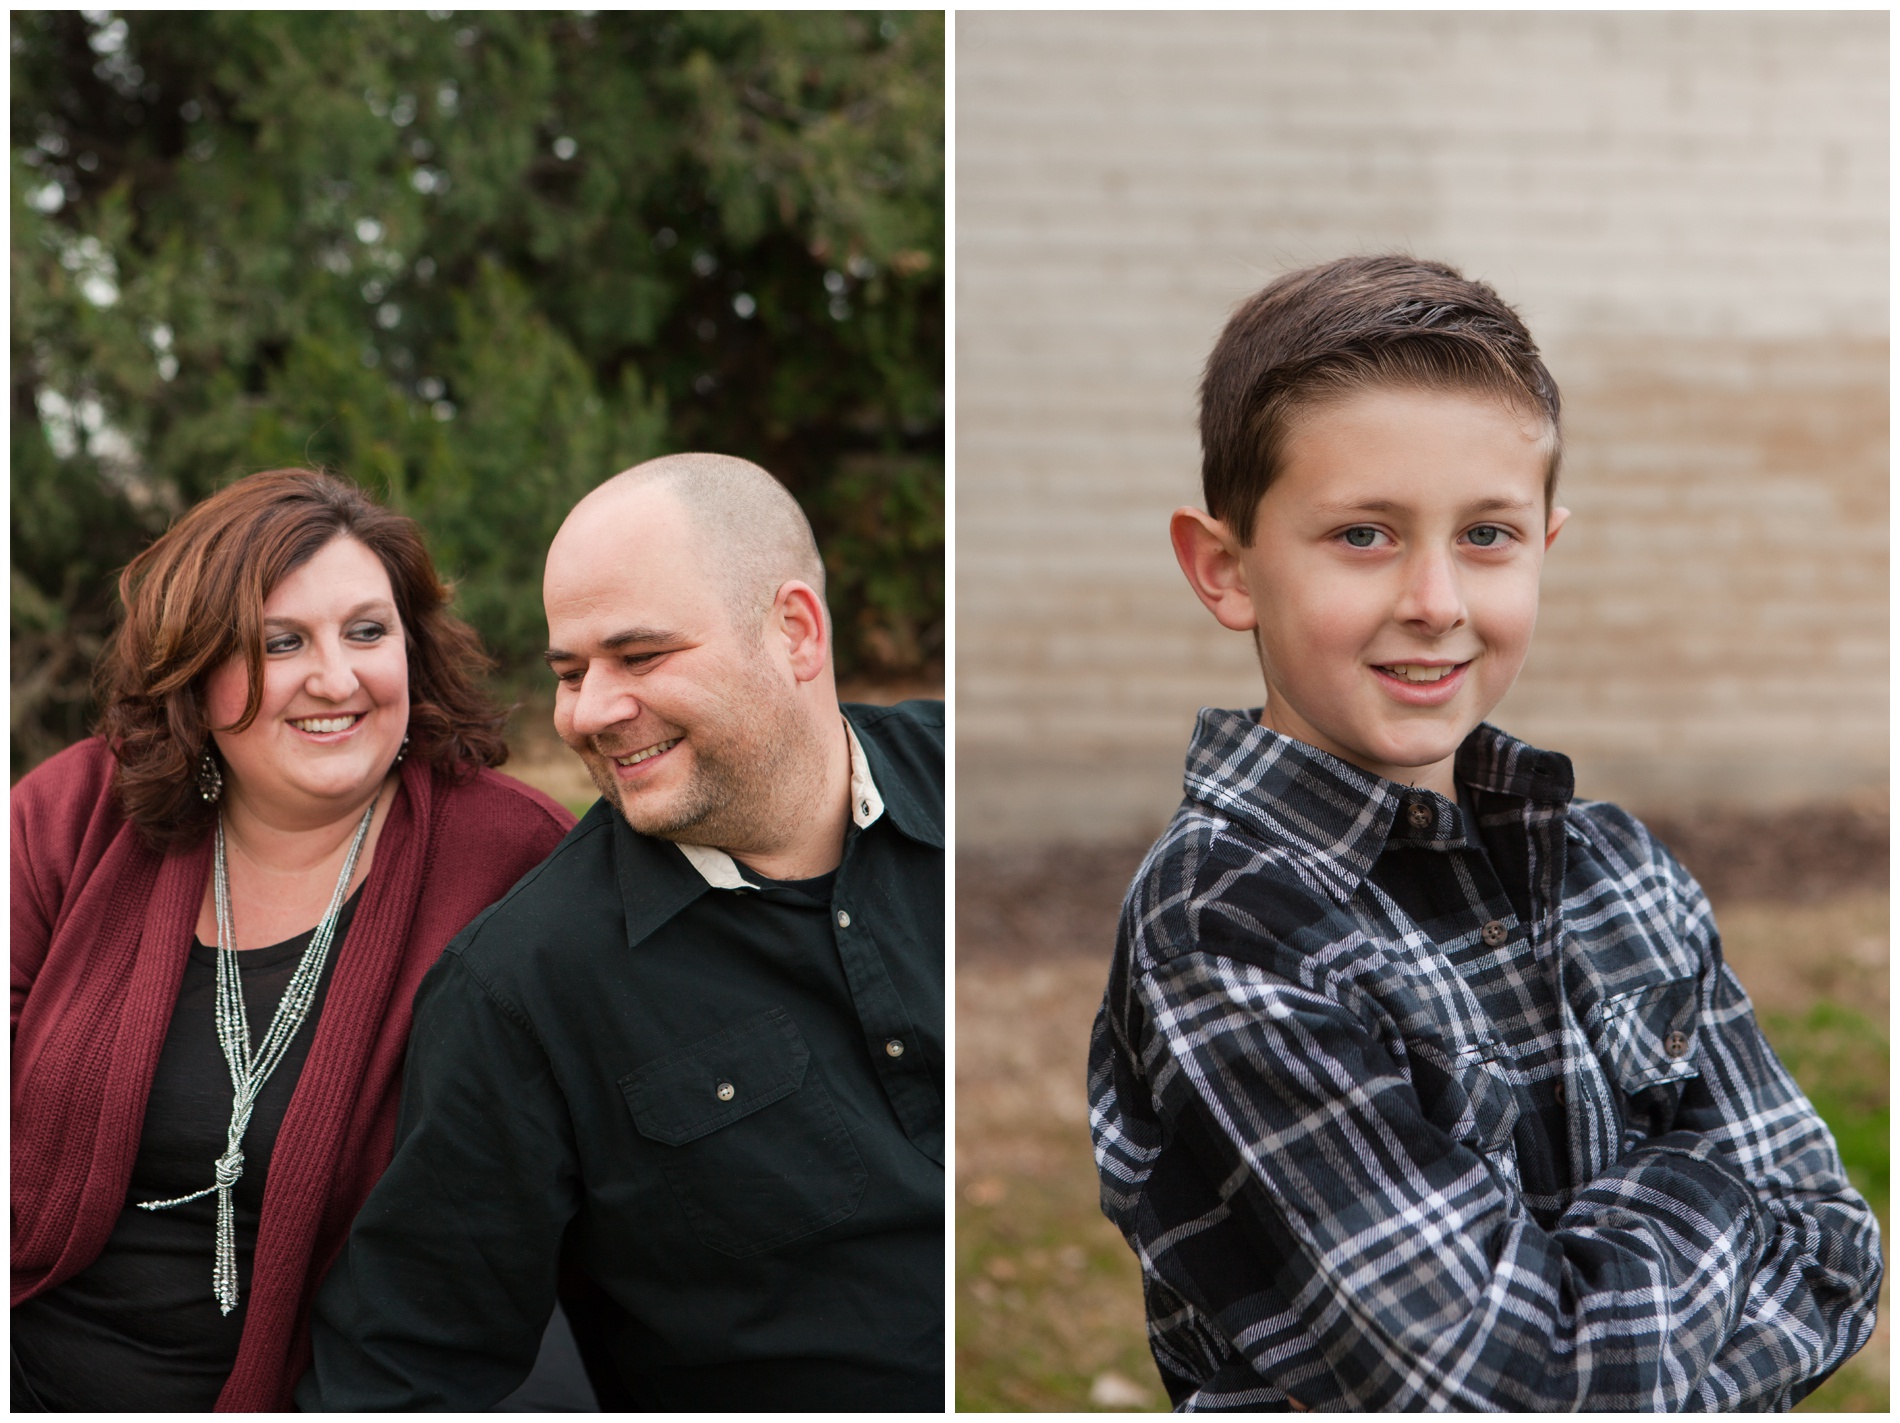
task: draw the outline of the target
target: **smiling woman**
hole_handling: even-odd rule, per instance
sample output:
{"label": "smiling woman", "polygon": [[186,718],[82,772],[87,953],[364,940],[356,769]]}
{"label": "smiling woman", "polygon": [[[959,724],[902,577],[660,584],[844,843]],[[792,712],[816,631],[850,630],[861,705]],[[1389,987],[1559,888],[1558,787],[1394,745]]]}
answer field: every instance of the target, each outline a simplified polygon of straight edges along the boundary
{"label": "smiling woman", "polygon": [[121,575],[124,621],[99,665],[100,734],[48,760],[15,787],[12,808],[13,1205],[12,1405],[17,1409],[283,1410],[308,1359],[307,1303],[389,1155],[413,990],[449,939],[545,855],[573,822],[557,804],[490,769],[506,757],[499,712],[472,678],[487,662],[473,631],[453,616],[415,525],[324,472],[280,469],[242,479],[189,511]]}
{"label": "smiling woman", "polygon": [[[277,470],[251,476],[196,506],[128,566],[119,582],[126,617],[97,672],[102,734],[113,746],[127,815],[154,844],[167,846],[195,840],[208,828],[215,812],[195,788],[207,755],[247,758],[254,771],[276,781],[275,762],[249,754],[281,719],[292,673],[319,671],[308,658],[370,654],[368,664],[381,668],[394,651],[402,689],[397,697],[382,675],[344,698],[378,712],[373,735],[348,738],[350,757],[322,759],[339,768],[378,750],[386,772],[407,729],[409,752],[457,781],[506,759],[501,713],[472,680],[490,663],[472,629],[448,612],[448,596],[412,521],[383,509],[343,480],[309,470]],[[321,676],[293,714],[336,713],[350,708],[319,695],[331,686]],[[327,796],[310,787],[298,796],[368,798],[367,786],[333,785]],[[334,596],[335,579],[346,575],[364,607]],[[310,623],[329,618],[335,646],[311,650],[324,636]],[[266,715],[265,701],[274,695],[281,705]],[[402,705],[379,705],[374,695],[388,696]]]}

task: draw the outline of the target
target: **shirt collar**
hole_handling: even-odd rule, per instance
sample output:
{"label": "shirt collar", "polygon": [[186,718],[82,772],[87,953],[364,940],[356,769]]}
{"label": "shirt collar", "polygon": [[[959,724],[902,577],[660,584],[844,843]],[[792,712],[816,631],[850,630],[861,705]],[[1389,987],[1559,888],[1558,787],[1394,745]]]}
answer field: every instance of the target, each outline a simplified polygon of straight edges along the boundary
{"label": "shirt collar", "polygon": [[[844,718],[849,748],[851,812],[853,822],[860,831],[866,829],[884,815],[886,806],[875,780],[863,746],[849,720]],[[758,886],[745,879],[728,853],[713,847],[680,843],[678,848],[709,886],[716,889],[757,891]]]}
{"label": "shirt collar", "polygon": [[885,813],[885,804],[873,777],[863,746],[849,720],[845,719],[850,755],[851,812],[854,823],[860,830],[866,829]]}
{"label": "shirt collar", "polygon": [[[881,721],[903,717],[901,709],[854,703],[841,708],[852,731],[854,798],[861,755],[865,778],[873,791],[881,791],[881,800],[872,799],[873,810],[881,805],[892,828],[915,842],[937,849],[945,848],[941,740],[937,741],[934,759],[919,750],[915,738],[884,734],[878,729]],[[862,826],[879,817],[873,814],[858,823]]]}
{"label": "shirt collar", "polygon": [[[1464,846],[1464,818],[1456,803],[1433,792],[1385,780],[1318,749],[1259,725],[1259,711],[1202,709],[1188,753],[1184,786],[1188,799],[1244,824],[1270,845],[1302,863],[1341,901],[1356,891],[1390,841],[1453,849]],[[1488,724],[1480,724],[1460,745],[1454,763],[1454,779],[1462,786],[1558,808],[1567,805],[1575,785],[1568,758],[1529,746]]]}

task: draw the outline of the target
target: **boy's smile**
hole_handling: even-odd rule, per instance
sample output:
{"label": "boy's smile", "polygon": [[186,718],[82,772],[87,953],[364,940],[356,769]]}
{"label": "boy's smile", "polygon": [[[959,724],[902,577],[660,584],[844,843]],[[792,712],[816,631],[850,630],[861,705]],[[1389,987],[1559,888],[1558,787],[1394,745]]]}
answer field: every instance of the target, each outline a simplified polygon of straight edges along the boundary
{"label": "boy's smile", "polygon": [[1455,795],[1451,761],[1460,742],[1505,696],[1523,664],[1535,620],[1543,554],[1568,514],[1545,507],[1548,433],[1540,422],[1485,394],[1375,388],[1315,406],[1297,417],[1277,475],[1257,507],[1254,545],[1241,549],[1225,525],[1196,509],[1177,510],[1172,527],[1176,551],[1191,585],[1226,627],[1254,630],[1267,689],[1263,724],[1391,780]]}

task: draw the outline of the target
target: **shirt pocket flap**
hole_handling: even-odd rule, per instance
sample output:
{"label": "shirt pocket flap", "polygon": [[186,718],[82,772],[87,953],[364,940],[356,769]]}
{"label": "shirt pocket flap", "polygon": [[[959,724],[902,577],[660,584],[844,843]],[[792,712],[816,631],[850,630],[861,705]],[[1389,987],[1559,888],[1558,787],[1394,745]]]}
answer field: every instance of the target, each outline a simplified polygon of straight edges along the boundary
{"label": "shirt pocket flap", "polygon": [[1520,1109],[1516,1091],[1506,1074],[1504,1049],[1488,1039],[1449,1044],[1426,1038],[1407,1043],[1414,1089],[1425,1117],[1454,1139],[1482,1153],[1492,1154],[1512,1149]]}
{"label": "shirt pocket flap", "polygon": [[640,1134],[652,1140],[675,1146],[694,1140],[799,1091],[811,1056],[796,1025],[782,1009],[771,1008],[642,1065],[619,1081]]}
{"label": "shirt pocket flap", "polygon": [[1451,1133],[1487,1155],[1511,1149],[1520,1112],[1518,1094],[1504,1074],[1501,1062],[1504,1053],[1494,1044],[1486,1043],[1461,1051],[1456,1061],[1456,1077],[1465,1094],[1468,1106]]}
{"label": "shirt pocket flap", "polygon": [[1697,978],[1688,977],[1657,983],[1604,1000],[1598,1032],[1600,1056],[1607,1073],[1631,1095],[1651,1087],[1697,1076]]}

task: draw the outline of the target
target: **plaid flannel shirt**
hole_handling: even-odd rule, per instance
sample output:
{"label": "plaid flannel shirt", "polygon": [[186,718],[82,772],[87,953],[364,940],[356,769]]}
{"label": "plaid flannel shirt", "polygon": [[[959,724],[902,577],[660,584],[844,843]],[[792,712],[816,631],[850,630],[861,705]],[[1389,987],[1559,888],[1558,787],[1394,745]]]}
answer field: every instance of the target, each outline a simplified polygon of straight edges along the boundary
{"label": "plaid flannel shirt", "polygon": [[1573,801],[1570,762],[1481,725],[1455,760],[1464,803],[1382,780],[1257,724],[1257,713],[1203,710],[1189,753],[1184,803],[1132,882],[1090,1056],[1091,1125],[1105,1208],[1142,1263],[1152,1352],[1180,1409],[1787,1409],[1869,1338],[1881,1268],[1875,1216],[1850,1185],[1828,1131],[1763,1040],[1744,992],[1724,963],[1706,896],[1641,824],[1609,804]]}

